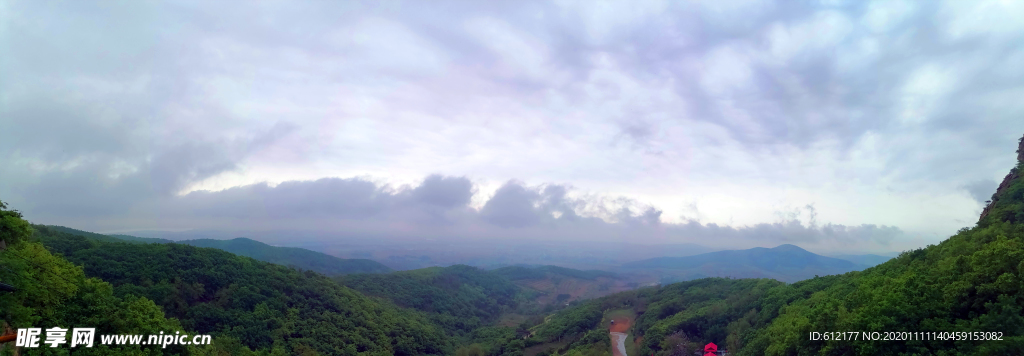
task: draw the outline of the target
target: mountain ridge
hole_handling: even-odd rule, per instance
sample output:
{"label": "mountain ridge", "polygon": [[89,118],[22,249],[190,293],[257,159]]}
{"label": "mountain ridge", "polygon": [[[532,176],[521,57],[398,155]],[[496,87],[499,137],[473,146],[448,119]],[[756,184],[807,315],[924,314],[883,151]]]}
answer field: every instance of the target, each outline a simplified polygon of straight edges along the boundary
{"label": "mountain ridge", "polygon": [[367,259],[345,259],[302,248],[273,246],[259,241],[244,237],[224,240],[214,239],[171,240],[160,238],[150,238],[119,234],[107,235],[55,225],[32,225],[36,229],[42,231],[54,231],[82,236],[105,242],[120,242],[137,244],[158,243],[184,244],[199,247],[214,248],[263,261],[313,271],[327,275],[338,275],[358,273],[387,273],[393,270],[378,262]]}
{"label": "mountain ridge", "polygon": [[240,237],[228,240],[202,239],[176,241],[175,243],[190,245],[200,247],[208,247],[221,249],[230,252],[264,261],[311,270],[327,275],[333,275],[363,273],[382,273],[391,272],[392,269],[378,262],[367,259],[344,259],[314,251],[295,247],[282,247],[269,245],[265,243],[244,237]]}
{"label": "mountain ridge", "polygon": [[659,257],[623,264],[623,268],[636,270],[641,269],[656,269],[681,280],[696,279],[706,277],[760,278],[773,278],[785,282],[794,282],[820,275],[840,274],[868,267],[850,261],[814,254],[793,244],[783,244],[773,248],[757,247],[751,249],[718,251],[685,257]]}

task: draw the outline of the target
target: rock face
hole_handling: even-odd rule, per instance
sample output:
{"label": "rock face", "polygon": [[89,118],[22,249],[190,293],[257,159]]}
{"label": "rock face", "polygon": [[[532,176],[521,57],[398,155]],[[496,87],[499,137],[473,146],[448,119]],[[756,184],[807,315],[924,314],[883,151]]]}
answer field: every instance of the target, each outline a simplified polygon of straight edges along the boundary
{"label": "rock face", "polygon": [[1018,154],[1017,158],[1019,163],[1020,162],[1024,162],[1024,137],[1022,137],[1019,142],[1019,146],[1017,152]]}
{"label": "rock face", "polygon": [[[999,199],[1000,193],[1010,186],[1014,181],[1020,177],[1021,173],[1015,167],[1004,179],[1000,184],[993,196],[991,201],[982,212],[979,221],[984,219],[989,213],[991,209]],[[1024,162],[1024,136],[1019,141],[1019,145],[1017,151],[1018,154],[1017,159],[1019,164]]]}

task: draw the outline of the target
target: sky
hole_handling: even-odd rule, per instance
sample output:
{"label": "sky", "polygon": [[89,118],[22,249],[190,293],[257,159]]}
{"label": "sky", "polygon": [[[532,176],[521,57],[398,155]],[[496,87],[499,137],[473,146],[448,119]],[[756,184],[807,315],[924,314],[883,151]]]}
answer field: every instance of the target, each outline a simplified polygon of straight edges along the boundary
{"label": "sky", "polygon": [[1024,129],[1024,21],[1024,3],[1015,1],[377,1],[273,1],[61,2],[0,0],[0,198],[31,221],[102,232],[145,230],[308,230],[403,239],[518,239],[687,243],[738,248],[792,243],[815,251],[897,251],[936,243],[972,224],[1002,178],[1014,164],[1017,141]]}

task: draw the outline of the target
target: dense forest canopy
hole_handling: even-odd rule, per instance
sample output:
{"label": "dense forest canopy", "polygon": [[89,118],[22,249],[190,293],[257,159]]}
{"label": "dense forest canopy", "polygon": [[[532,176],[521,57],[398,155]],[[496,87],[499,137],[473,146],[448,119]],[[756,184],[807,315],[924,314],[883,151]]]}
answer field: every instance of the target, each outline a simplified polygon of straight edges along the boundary
{"label": "dense forest canopy", "polygon": [[372,299],[332,281],[325,276],[311,271],[300,271],[211,248],[202,248],[180,244],[145,244],[103,241],[50,229],[40,229],[33,238],[72,263],[84,266],[85,275],[109,282],[114,296],[125,298],[143,298],[180,322],[181,327],[192,333],[211,334],[218,338],[214,345],[221,347],[234,347],[232,353],[254,350],[262,354],[308,354],[337,355],[356,354],[403,355],[448,354],[454,346],[446,334],[420,313],[401,310],[392,304]]}
{"label": "dense forest canopy", "polygon": [[356,274],[335,278],[338,282],[364,294],[388,299],[398,305],[430,313],[435,321],[446,329],[459,333],[468,332],[480,327],[494,322],[503,313],[516,307],[519,302],[525,302],[527,297],[519,295],[520,289],[505,278],[498,277],[491,273],[471,266],[457,265],[449,267],[435,267],[410,271],[404,271],[387,274]]}
{"label": "dense forest canopy", "polygon": [[[520,356],[527,344],[522,340],[526,327],[539,324],[543,319],[531,319],[518,327],[493,325],[504,312],[542,311],[531,302],[536,292],[522,290],[500,274],[468,266],[439,267],[385,274],[356,274],[336,277],[340,284],[319,273],[259,261],[212,248],[198,248],[191,245],[151,239],[127,239],[56,226],[26,225],[18,239],[52,255],[52,259],[103,282],[111,295],[147,302],[153,310],[166,314],[176,330],[215,336],[214,346],[204,348],[191,347],[181,352],[239,354],[446,354],[482,350]],[[559,269],[566,273],[585,273],[569,269]],[[36,325],[12,320],[14,325]],[[346,288],[343,284],[351,285],[360,291]]]}
{"label": "dense forest canopy", "polygon": [[[96,327],[96,334],[156,334],[162,332],[184,331],[178,320],[166,317],[164,312],[152,300],[135,295],[117,295],[112,285],[98,278],[86,276],[83,269],[56,255],[32,238],[33,230],[17,211],[7,210],[7,206],[0,201],[0,237],[6,245],[6,249],[0,251],[0,281],[15,287],[17,291],[0,293],[0,330],[30,327],[48,328],[57,327]],[[123,345],[109,346],[96,344],[93,349],[77,349],[75,355],[158,355],[197,352],[192,348],[186,349],[179,346],[171,346],[165,349]],[[37,349],[24,354],[59,354],[55,350]],[[0,354],[9,355],[14,352],[11,346],[0,345]]]}

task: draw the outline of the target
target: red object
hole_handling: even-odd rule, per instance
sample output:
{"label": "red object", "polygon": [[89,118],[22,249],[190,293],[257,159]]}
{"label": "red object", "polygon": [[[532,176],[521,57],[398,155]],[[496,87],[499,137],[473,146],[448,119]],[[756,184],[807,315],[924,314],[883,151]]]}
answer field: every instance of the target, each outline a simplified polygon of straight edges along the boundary
{"label": "red object", "polygon": [[0,343],[4,343],[8,342],[13,341],[15,340],[17,335],[15,334],[8,334],[6,335],[0,336]]}
{"label": "red object", "polygon": [[704,356],[715,356],[717,351],[717,347],[714,343],[710,343],[706,345],[705,344],[704,351],[705,352]]}

